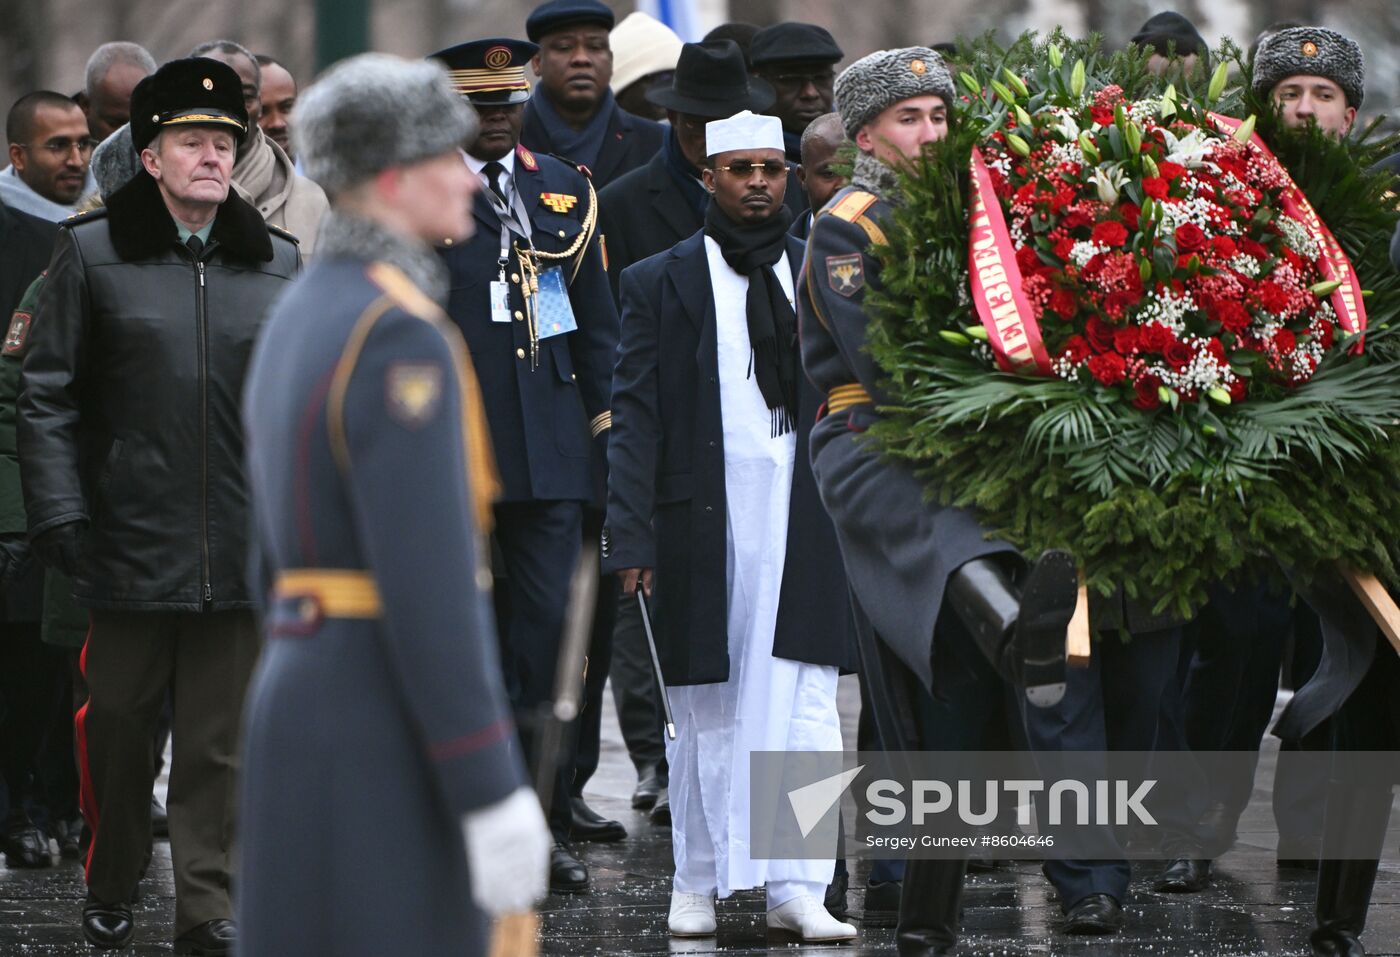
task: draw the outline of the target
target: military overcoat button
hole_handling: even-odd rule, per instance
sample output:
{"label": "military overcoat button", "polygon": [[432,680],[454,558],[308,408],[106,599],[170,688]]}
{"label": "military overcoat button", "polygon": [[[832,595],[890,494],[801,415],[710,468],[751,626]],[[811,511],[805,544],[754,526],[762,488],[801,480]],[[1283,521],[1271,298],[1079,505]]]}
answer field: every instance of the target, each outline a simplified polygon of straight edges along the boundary
{"label": "military overcoat button", "polygon": [[522,348],[517,348],[516,353],[518,359],[525,359],[525,351],[522,346]]}

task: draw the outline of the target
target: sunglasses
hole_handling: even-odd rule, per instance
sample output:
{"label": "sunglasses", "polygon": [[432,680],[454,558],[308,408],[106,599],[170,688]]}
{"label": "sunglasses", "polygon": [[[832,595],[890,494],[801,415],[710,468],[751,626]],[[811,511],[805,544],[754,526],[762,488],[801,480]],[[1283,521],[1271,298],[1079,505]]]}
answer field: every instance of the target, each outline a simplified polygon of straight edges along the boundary
{"label": "sunglasses", "polygon": [[771,160],[758,164],[748,161],[737,161],[728,165],[715,167],[716,170],[723,170],[741,178],[749,176],[757,169],[768,179],[775,179],[786,175],[787,167],[785,163],[775,160]]}

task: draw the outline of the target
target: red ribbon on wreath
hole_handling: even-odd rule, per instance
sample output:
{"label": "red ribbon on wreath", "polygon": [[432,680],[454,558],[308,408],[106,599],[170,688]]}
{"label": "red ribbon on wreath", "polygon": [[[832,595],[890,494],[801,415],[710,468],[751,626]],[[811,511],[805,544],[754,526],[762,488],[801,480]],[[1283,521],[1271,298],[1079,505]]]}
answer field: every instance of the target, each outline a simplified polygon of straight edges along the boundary
{"label": "red ribbon on wreath", "polygon": [[1052,375],[1050,358],[1043,342],[1034,312],[1022,289],[1022,278],[1002,209],[980,150],[973,147],[969,223],[969,268],[972,298],[978,317],[987,332],[989,344],[1001,368],[1010,373]]}
{"label": "red ribbon on wreath", "polygon": [[[1325,281],[1337,281],[1342,284],[1330,294],[1329,298],[1342,330],[1358,336],[1350,351],[1358,355],[1363,349],[1367,319],[1361,287],[1355,269],[1334,235],[1317,214],[1304,193],[1289,177],[1289,189],[1283,193],[1283,211],[1304,225],[1322,251],[1318,264]],[[1286,171],[1256,131],[1251,136],[1249,144],[1261,153],[1265,161],[1278,167],[1287,175]],[[1241,121],[1211,112],[1210,118],[1217,128],[1232,136],[1241,125]]]}

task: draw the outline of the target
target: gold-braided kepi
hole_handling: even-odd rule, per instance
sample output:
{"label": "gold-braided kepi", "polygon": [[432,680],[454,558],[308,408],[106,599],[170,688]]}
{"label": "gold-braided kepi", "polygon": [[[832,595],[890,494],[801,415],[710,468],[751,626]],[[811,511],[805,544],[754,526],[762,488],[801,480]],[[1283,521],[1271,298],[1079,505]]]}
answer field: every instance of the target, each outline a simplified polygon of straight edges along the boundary
{"label": "gold-braided kepi", "polygon": [[525,102],[530,96],[530,87],[525,74],[525,65],[539,49],[534,43],[507,38],[490,38],[461,44],[431,54],[429,59],[436,59],[446,65],[453,88],[475,105],[506,105]]}

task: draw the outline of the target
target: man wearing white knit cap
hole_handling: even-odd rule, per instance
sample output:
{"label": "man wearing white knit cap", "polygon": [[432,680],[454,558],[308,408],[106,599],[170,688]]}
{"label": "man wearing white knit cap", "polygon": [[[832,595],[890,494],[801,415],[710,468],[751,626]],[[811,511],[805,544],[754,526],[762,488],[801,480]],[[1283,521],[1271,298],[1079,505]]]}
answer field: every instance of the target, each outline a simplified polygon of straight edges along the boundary
{"label": "man wearing white knit cap", "polygon": [[619,574],[629,595],[639,587],[653,599],[658,649],[676,723],[677,739],[667,743],[675,870],[668,926],[676,937],[715,934],[715,899],[743,889],[766,886],[768,928],[807,942],[851,939],[857,931],[826,913],[821,900],[834,871],[831,860],[755,860],[750,857],[749,763],[753,751],[836,751],[842,746],[836,700],[838,670],[853,663],[847,590],[834,531],[820,502],[808,462],[808,436],[820,399],[800,372],[793,299],[804,244],[787,234],[793,217],[783,202],[787,179],[780,120],[747,112],[707,124],[704,184],[711,197],[703,229],[670,249],[625,269],[621,279],[622,335],[614,381],[608,512],[603,567]]}

